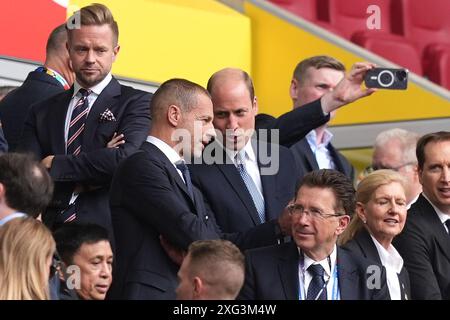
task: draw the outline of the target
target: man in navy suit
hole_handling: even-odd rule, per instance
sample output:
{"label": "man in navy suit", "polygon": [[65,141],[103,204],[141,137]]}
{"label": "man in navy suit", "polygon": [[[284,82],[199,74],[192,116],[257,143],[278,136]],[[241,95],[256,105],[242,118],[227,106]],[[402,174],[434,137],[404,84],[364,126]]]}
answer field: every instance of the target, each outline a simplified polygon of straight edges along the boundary
{"label": "man in navy suit", "polygon": [[[81,26],[73,29],[68,28],[68,50],[76,76],[76,80],[72,89],[37,104],[31,110],[21,141],[21,150],[33,152],[48,169],[55,183],[54,199],[43,216],[44,223],[54,228],[63,223],[77,221],[98,224],[106,228],[112,236],[108,193],[110,182],[119,162],[137,150],[144,141],[150,127],[149,106],[151,94],[121,85],[110,75],[111,67],[119,51],[118,38],[118,26],[108,8],[100,3],[79,9],[75,14],[80,16]],[[116,148],[108,148],[106,144],[114,138],[124,138]]]}
{"label": "man in navy suit", "polygon": [[[332,135],[327,129],[327,122],[335,116],[336,109],[348,103],[374,93],[373,89],[361,90],[360,86],[367,70],[375,66],[368,63],[356,63],[349,74],[345,76],[345,66],[335,59],[327,56],[315,56],[300,62],[295,69],[290,88],[290,95],[292,99],[294,110],[286,113],[277,119],[272,118],[267,115],[261,115],[257,127],[263,128],[280,129],[280,143],[290,148],[293,152],[298,166],[302,175],[313,170],[325,168],[335,169],[343,173],[349,178],[354,179],[354,169],[345,157],[335,149],[331,143]],[[311,111],[313,106],[321,106],[322,112],[327,114],[327,118],[312,130],[304,131],[298,128],[300,110],[304,108]],[[317,112],[310,112],[311,116],[315,114],[314,119],[318,119]],[[329,104],[330,98],[334,98],[334,103]]]}
{"label": "man in navy suit", "polygon": [[[293,198],[296,184],[299,177],[292,154],[287,148],[269,143],[261,138],[257,139],[254,133],[255,119],[258,109],[257,99],[255,95],[252,80],[246,72],[240,69],[226,68],[215,73],[208,82],[208,90],[212,97],[214,112],[213,126],[220,132],[215,142],[206,149],[203,155],[203,163],[190,166],[194,184],[199,188],[213,211],[218,224],[224,232],[242,232],[267,221],[277,219],[283,211],[288,202]],[[212,161],[208,161],[207,157],[212,157]]]}
{"label": "man in navy suit", "polygon": [[32,105],[47,99],[70,88],[74,80],[74,75],[69,63],[70,58],[66,47],[67,41],[67,34],[64,23],[54,29],[49,36],[46,46],[46,59],[44,65],[29,73],[27,77],[21,86],[8,94],[0,103],[0,117],[2,121],[5,136],[9,144],[9,151],[15,151],[18,145],[28,113]]}
{"label": "man in navy suit", "polygon": [[354,189],[350,180],[338,171],[327,169],[310,172],[304,176],[293,203],[287,207],[292,217],[292,235],[294,242],[263,248],[246,251],[246,273],[244,285],[239,296],[241,299],[256,300],[358,300],[389,299],[385,270],[381,265],[372,264],[370,261],[339,248],[336,244],[337,237],[345,230],[355,209],[355,200]]}
{"label": "man in navy suit", "polygon": [[[242,249],[269,245],[275,241],[281,228],[276,220],[261,224],[244,233],[225,234],[220,230],[200,191],[192,184],[190,172],[186,164],[193,157],[200,157],[204,148],[215,134],[212,126],[213,114],[212,103],[208,93],[203,87],[184,79],[171,79],[162,84],[154,94],[151,105],[152,127],[146,142],[142,145],[141,150],[123,161],[114,177],[110,193],[110,199],[116,246],[116,261],[110,298],[129,299],[176,299],[175,291],[178,284],[177,273],[185,252],[193,241],[222,238],[230,240]],[[290,222],[290,217],[286,214],[283,218]]]}

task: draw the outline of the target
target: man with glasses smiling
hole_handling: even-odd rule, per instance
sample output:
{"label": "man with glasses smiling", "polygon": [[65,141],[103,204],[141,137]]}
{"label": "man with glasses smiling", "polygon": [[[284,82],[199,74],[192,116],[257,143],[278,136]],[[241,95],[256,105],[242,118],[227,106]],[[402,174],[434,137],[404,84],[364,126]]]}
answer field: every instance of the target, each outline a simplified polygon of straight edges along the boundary
{"label": "man with glasses smiling", "polygon": [[417,162],[416,154],[415,154],[417,142],[420,136],[418,134],[403,129],[393,128],[382,132],[376,137],[372,159],[372,170],[389,169],[399,172],[407,179],[406,200],[407,200],[408,208],[416,201],[422,191],[422,187],[419,181]]}
{"label": "man with glasses smiling", "polygon": [[287,299],[292,300],[368,300],[389,299],[386,283],[385,268],[358,257],[336,246],[337,239],[347,226],[355,208],[355,192],[351,181],[340,172],[328,169],[317,170],[313,171],[304,176],[292,203],[287,206],[292,218],[292,235],[294,242],[288,243],[282,245],[250,250],[246,254],[246,274],[244,286],[240,294],[240,299],[271,300]]}

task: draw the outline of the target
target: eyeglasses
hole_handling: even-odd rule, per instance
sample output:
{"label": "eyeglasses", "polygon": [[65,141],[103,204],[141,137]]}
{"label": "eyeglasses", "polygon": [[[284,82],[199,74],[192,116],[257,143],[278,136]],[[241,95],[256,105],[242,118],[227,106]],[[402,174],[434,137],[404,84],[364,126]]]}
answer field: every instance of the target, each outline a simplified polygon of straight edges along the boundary
{"label": "eyeglasses", "polygon": [[327,214],[322,212],[321,210],[316,208],[306,209],[302,206],[297,204],[291,204],[287,206],[288,211],[291,216],[299,216],[305,214],[311,217],[318,219],[324,219],[332,217],[336,217],[344,215],[345,214],[339,213]]}
{"label": "eyeglasses", "polygon": [[373,171],[384,169],[392,170],[394,171],[398,171],[402,168],[410,165],[414,165],[416,163],[414,162],[408,162],[399,166],[393,167],[385,166],[379,165],[381,166],[374,165],[371,167],[370,167],[372,170]]}

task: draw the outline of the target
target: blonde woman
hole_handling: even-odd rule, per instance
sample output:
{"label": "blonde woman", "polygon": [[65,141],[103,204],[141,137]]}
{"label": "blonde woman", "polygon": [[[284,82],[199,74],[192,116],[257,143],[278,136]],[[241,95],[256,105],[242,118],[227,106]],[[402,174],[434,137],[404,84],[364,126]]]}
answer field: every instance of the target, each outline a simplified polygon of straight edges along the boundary
{"label": "blonde woman", "polygon": [[377,170],[364,178],[358,185],[356,196],[356,211],[349,225],[339,239],[339,244],[344,246],[344,248],[380,264],[386,268],[387,280],[390,296],[392,300],[408,299],[410,295],[410,285],[408,273],[403,266],[403,259],[393,246],[392,241],[402,230],[405,224],[407,213],[407,205],[405,192],[406,186],[405,179],[397,172],[390,170]]}
{"label": "blonde woman", "polygon": [[30,217],[25,218],[16,218],[9,221],[0,228],[0,300],[49,300],[49,276],[52,259],[55,249],[55,242],[49,230],[41,222]]}

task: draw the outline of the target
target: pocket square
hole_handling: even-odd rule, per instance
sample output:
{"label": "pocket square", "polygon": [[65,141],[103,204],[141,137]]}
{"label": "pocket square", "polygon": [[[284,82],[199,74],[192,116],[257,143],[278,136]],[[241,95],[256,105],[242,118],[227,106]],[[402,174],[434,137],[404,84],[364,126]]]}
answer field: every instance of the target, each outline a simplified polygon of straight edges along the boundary
{"label": "pocket square", "polygon": [[101,113],[99,117],[99,122],[112,122],[116,121],[116,119],[113,113],[107,108],[104,112]]}

